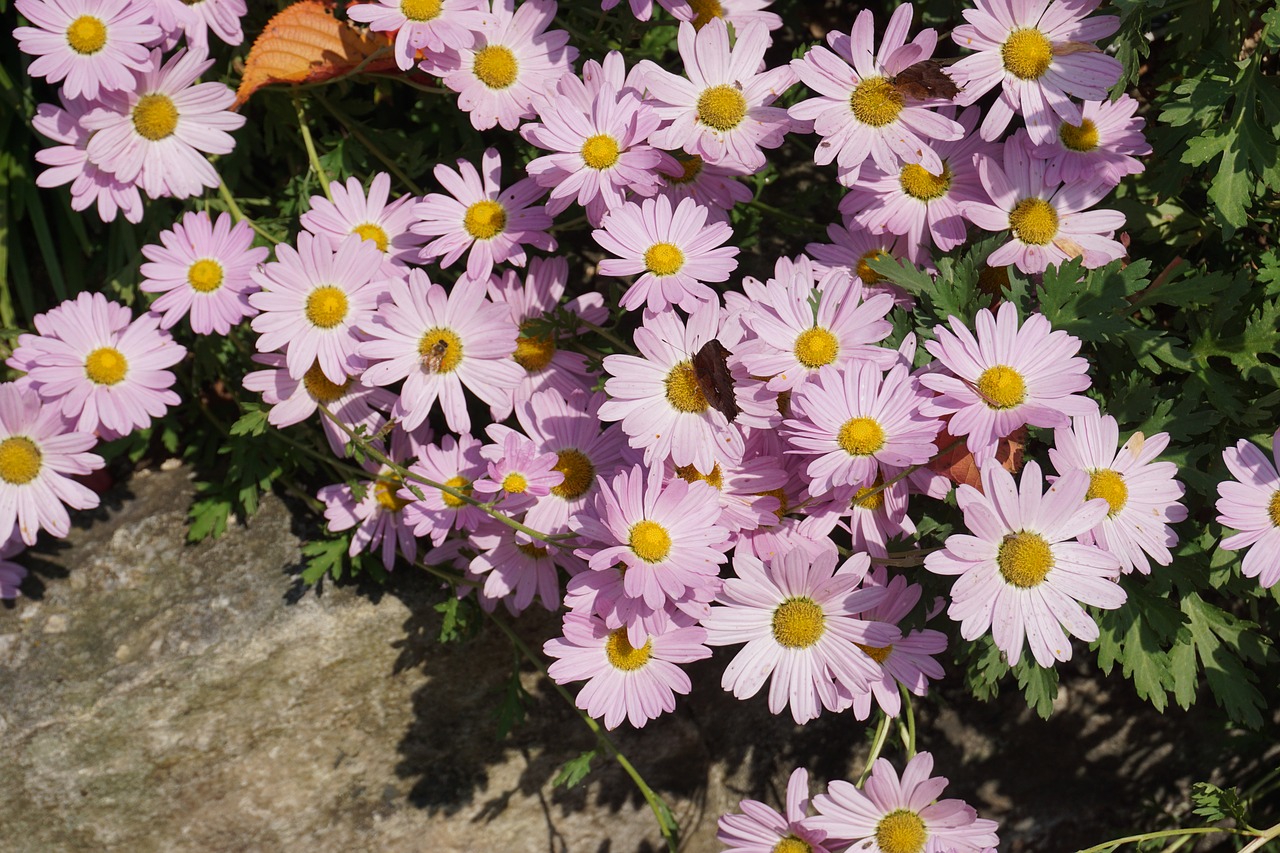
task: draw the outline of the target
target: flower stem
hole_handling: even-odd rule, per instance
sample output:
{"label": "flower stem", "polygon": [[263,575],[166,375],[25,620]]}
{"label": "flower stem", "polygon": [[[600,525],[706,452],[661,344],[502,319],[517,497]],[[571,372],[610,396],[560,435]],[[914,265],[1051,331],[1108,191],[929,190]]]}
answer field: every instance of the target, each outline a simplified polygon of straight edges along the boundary
{"label": "flower stem", "polygon": [[965,441],[965,436],[957,438],[936,453],[928,462],[915,464],[905,469],[896,476],[873,488],[858,499],[864,500],[878,494],[907,477],[916,471],[927,466]]}
{"label": "flower stem", "polygon": [[255,221],[243,213],[226,184],[220,178],[219,193],[227,207],[228,211],[236,222],[247,222],[255,232],[274,245],[281,241],[258,225]]}
{"label": "flower stem", "polygon": [[861,789],[871,772],[874,763],[878,758],[883,748],[888,736],[891,718],[888,714],[882,711],[873,740],[872,747],[867,759],[865,767],[856,784]]}
{"label": "flower stem", "polygon": [[903,725],[904,743],[908,761],[916,756],[916,723],[911,695],[904,684],[899,684],[899,689],[905,711],[905,724]]}
{"label": "flower stem", "polygon": [[319,159],[300,98],[295,93],[293,100],[299,123],[304,144],[312,169],[316,172],[322,190],[326,198],[331,202],[333,201],[329,185],[329,179]]}
{"label": "flower stem", "polygon": [[316,93],[316,100],[327,110],[371,153],[379,160],[415,195],[423,195],[423,189],[403,172],[395,161],[373,143],[359,128],[357,123],[336,107],[320,94]]}
{"label": "flower stem", "polygon": [[611,331],[590,322],[581,318],[577,318],[577,322],[582,326],[599,335],[613,344],[625,353],[633,355],[639,355],[638,350],[633,346],[625,342]]}
{"label": "flower stem", "polygon": [[[1234,829],[1215,827],[1199,827],[1157,831],[1129,836],[1112,840],[1087,848],[1077,851],[1077,853],[1111,853],[1121,845],[1163,838],[1173,838],[1181,836],[1214,834],[1218,833],[1240,835],[1247,835],[1251,834]],[[1269,839],[1264,834],[1239,853],[1260,850],[1261,846],[1252,846],[1260,841],[1264,842]],[[1275,831],[1280,834],[1280,824],[1266,832]]]}

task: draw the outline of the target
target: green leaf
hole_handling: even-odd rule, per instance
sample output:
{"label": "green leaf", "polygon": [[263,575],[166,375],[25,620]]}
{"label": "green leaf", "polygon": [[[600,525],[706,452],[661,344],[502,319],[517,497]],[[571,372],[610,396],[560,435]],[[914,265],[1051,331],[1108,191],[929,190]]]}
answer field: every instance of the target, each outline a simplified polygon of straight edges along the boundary
{"label": "green leaf", "polygon": [[592,760],[597,756],[597,748],[582,753],[564,764],[552,781],[553,786],[562,786],[566,788],[572,788],[579,784],[590,772]]}
{"label": "green leaf", "polygon": [[1058,673],[1056,669],[1040,667],[1031,659],[1024,657],[1012,669],[1028,703],[1042,719],[1048,719],[1052,714],[1054,701],[1058,691]]}
{"label": "green leaf", "polygon": [[232,436],[261,436],[269,427],[267,409],[249,410],[237,420],[229,429]]}
{"label": "green leaf", "polygon": [[518,652],[515,656],[511,671],[504,687],[503,696],[495,711],[499,739],[503,739],[518,725],[524,721],[527,715],[525,700],[529,697],[520,678],[522,660]]}
{"label": "green leaf", "polygon": [[[1189,641],[1182,648],[1193,648],[1216,700],[1227,712],[1231,719],[1252,728],[1258,728],[1262,722],[1261,710],[1265,707],[1265,701],[1256,686],[1258,677],[1251,664],[1262,664],[1267,660],[1270,643],[1250,629],[1258,627],[1253,623],[1241,620],[1205,601],[1194,591],[1182,599],[1181,608],[1188,621],[1186,630]],[[1194,665],[1194,660],[1187,661],[1188,651],[1181,651],[1175,670],[1175,679],[1180,675],[1185,683],[1180,685],[1185,693],[1186,667]]]}
{"label": "green leaf", "polygon": [[312,587],[328,574],[335,581],[342,578],[349,563],[348,554],[350,543],[350,534],[345,534],[338,538],[316,540],[306,543],[301,549],[303,556],[307,558],[306,566],[301,575],[303,582]]}
{"label": "green leaf", "polygon": [[459,598],[453,596],[435,605],[434,609],[443,616],[439,637],[439,642],[459,642],[474,635],[478,627],[478,623],[476,606],[471,598]]}
{"label": "green leaf", "polygon": [[1236,788],[1223,789],[1206,782],[1197,782],[1192,785],[1191,798],[1196,805],[1193,813],[1202,817],[1206,825],[1213,824],[1228,818],[1234,819],[1239,825],[1248,826],[1246,809]]}

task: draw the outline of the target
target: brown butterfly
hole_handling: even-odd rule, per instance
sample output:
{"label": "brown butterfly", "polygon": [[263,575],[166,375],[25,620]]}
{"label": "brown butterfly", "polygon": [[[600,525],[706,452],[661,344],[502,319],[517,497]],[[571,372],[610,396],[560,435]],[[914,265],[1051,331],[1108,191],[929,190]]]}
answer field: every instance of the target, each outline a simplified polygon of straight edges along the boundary
{"label": "brown butterfly", "polygon": [[445,358],[449,346],[447,340],[441,339],[435,343],[432,347],[426,354],[422,356],[422,366],[426,371],[434,373],[439,372]]}
{"label": "brown butterfly", "polygon": [[942,63],[936,60],[925,60],[907,67],[889,80],[902,95],[919,100],[923,100],[935,97],[952,99],[960,90],[949,76],[944,72]]}
{"label": "brown butterfly", "polygon": [[740,410],[736,403],[732,378],[726,360],[731,354],[718,340],[712,339],[703,345],[692,359],[692,366],[697,383],[710,405],[719,411],[731,422],[738,416]]}

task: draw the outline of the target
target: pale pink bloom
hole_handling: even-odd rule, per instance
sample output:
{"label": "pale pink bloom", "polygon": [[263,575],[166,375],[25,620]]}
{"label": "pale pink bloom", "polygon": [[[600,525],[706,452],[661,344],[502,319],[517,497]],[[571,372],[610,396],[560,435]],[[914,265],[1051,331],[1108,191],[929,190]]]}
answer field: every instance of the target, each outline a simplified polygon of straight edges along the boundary
{"label": "pale pink bloom", "polygon": [[942,174],[942,163],[930,143],[958,139],[965,133],[961,125],[933,111],[948,102],[937,99],[908,102],[890,80],[907,67],[930,58],[936,45],[936,31],[927,28],[907,44],[913,8],[908,2],[895,9],[877,54],[874,47],[872,10],[864,9],[859,13],[849,35],[833,30],[827,37],[831,50],[818,46],[790,62],[800,81],[819,94],[789,108],[789,115],[799,121],[810,121],[822,140],[815,153],[815,161],[821,166],[836,160],[841,184],[855,185],[863,162],[870,156],[883,172],[895,174],[900,163],[917,163],[933,174]]}
{"label": "pale pink bloom", "polygon": [[677,466],[668,462],[668,476],[675,476],[690,482],[697,480],[707,483],[717,490],[721,513],[719,524],[734,533],[744,530],[753,530],[763,525],[771,525],[778,520],[774,512],[780,504],[779,498],[770,493],[783,489],[791,475],[773,455],[763,452],[765,445],[757,439],[747,443],[743,458],[738,461],[719,461],[705,473],[694,465]]}
{"label": "pale pink bloom", "polygon": [[38,57],[26,68],[29,76],[46,79],[52,85],[64,80],[62,92],[66,98],[97,98],[102,93],[134,88],[133,71],[146,71],[149,63],[148,46],[161,38],[161,30],[152,23],[149,3],[136,0],[15,0],[17,12],[35,26],[14,28],[13,34],[22,52]]}
{"label": "pale pink bloom", "polygon": [[29,572],[25,567],[9,559],[18,555],[25,549],[19,531],[15,528],[0,548],[0,599],[7,600],[15,600],[20,593],[20,584]]}
{"label": "pale pink bloom", "polygon": [[1221,540],[1220,547],[1227,551],[1249,549],[1243,560],[1242,571],[1245,577],[1256,577],[1263,588],[1270,588],[1280,581],[1280,476],[1277,472],[1276,450],[1280,450],[1280,430],[1272,436],[1273,456],[1271,460],[1252,443],[1242,439],[1233,447],[1223,450],[1224,461],[1235,480],[1225,480],[1218,484],[1217,521],[1224,526],[1240,531]]}
{"label": "pale pink bloom", "polygon": [[826,365],[846,366],[856,360],[870,360],[887,368],[896,360],[893,351],[870,345],[889,336],[893,326],[886,318],[893,305],[893,297],[881,293],[864,299],[863,285],[842,270],[829,271],[815,286],[815,274],[809,260],[802,256],[799,263],[788,267],[783,277],[771,279],[763,285],[749,280],[743,285],[754,305],[741,319],[755,338],[744,342],[735,353],[752,376],[769,377],[768,388],[773,391],[793,390]]}
{"label": "pale pink bloom", "polygon": [[682,200],[689,198],[708,210],[708,222],[728,222],[728,211],[737,204],[750,202],[753,196],[751,189],[737,179],[742,173],[742,169],[735,169],[725,165],[707,163],[698,155],[676,155],[674,163],[658,172],[663,183],[657,194],[667,197],[673,206],[677,206]]}
{"label": "pale pink bloom", "polygon": [[555,469],[559,459],[556,454],[540,451],[530,439],[514,431],[504,433],[502,442],[483,446],[480,453],[487,461],[487,475],[476,480],[474,484],[475,491],[484,495],[494,495],[502,498],[501,509],[507,513],[524,508],[535,498],[547,496],[553,487],[560,485],[564,479],[564,473]]}
{"label": "pale pink bloom", "polygon": [[727,25],[718,17],[697,31],[690,23],[679,24],[678,45],[687,78],[670,73],[647,59],[638,65],[658,116],[671,123],[651,135],[653,145],[699,155],[709,163],[729,165],[753,173],[764,167],[766,159],[762,149],[778,148],[793,124],[784,108],[769,106],[796,81],[796,74],[788,64],[762,71],[764,55],[771,42],[766,28],[760,24],[748,24],[737,31],[734,46],[730,46]]}
{"label": "pale pink bloom", "polygon": [[159,317],[148,313],[134,321],[128,307],[109,301],[100,293],[84,293],[33,319],[39,335],[21,334],[9,365],[28,371],[24,382],[36,390],[43,401],[60,410],[78,432],[101,434],[104,438],[113,439],[150,426],[152,419],[162,416],[181,399],[171,389],[177,377],[167,369],[183,359],[187,350],[159,328]]}
{"label": "pale pink bloom", "polygon": [[[374,244],[394,266],[402,267],[416,262],[423,239],[411,232],[410,227],[414,220],[413,205],[416,200],[413,196],[404,196],[388,204],[391,177],[385,172],[379,172],[373,177],[367,196],[358,178],[349,177],[345,185],[336,181],[330,183],[331,202],[323,196],[311,196],[310,209],[299,217],[302,227],[319,237],[324,237],[335,251],[348,234],[355,234]],[[393,267],[386,270],[388,279],[397,275]]]}
{"label": "pale pink bloom", "polygon": [[1119,558],[1123,573],[1137,570],[1143,574],[1150,574],[1149,555],[1158,565],[1169,565],[1173,559],[1169,549],[1177,544],[1177,536],[1167,525],[1185,520],[1188,511],[1178,500],[1186,493],[1183,485],[1174,479],[1178,469],[1174,463],[1154,461],[1168,444],[1169,434],[1160,432],[1147,438],[1136,432],[1118,451],[1119,433],[1114,417],[1091,414],[1073,418],[1071,426],[1056,429],[1050,458],[1059,475],[1074,470],[1084,470],[1091,477],[1086,499],[1101,497],[1107,500],[1110,510],[1097,526],[1077,537],[1084,545],[1095,544]]}
{"label": "pale pink bloom", "polygon": [[585,564],[568,551],[545,542],[526,542],[524,535],[503,524],[495,522],[484,526],[470,537],[468,544],[479,552],[468,566],[468,575],[484,581],[480,593],[491,602],[501,600],[513,615],[518,615],[530,606],[536,597],[547,611],[557,611],[560,606],[560,568],[572,575],[585,570]]}
{"label": "pale pink bloom", "polygon": [[[695,28],[700,29],[713,19],[720,18],[739,32],[748,25],[762,25],[769,31],[780,29],[784,23],[778,14],[764,10],[773,0],[688,0],[693,14],[692,21]],[[675,13],[677,18],[682,18],[681,14]]]}
{"label": "pale pink bloom", "polygon": [[[658,0],[658,5],[680,20],[691,20],[694,14],[689,0]],[[654,0],[629,0],[629,8],[633,16],[640,21],[648,21],[652,14]],[[602,0],[601,5],[602,11],[609,11],[618,5],[619,0]]]}
{"label": "pale pink bloom", "polygon": [[935,440],[943,422],[920,414],[921,391],[905,365],[896,364],[885,374],[875,363],[863,361],[837,368],[829,365],[821,368],[811,380],[797,388],[791,399],[791,417],[783,422],[783,434],[790,446],[788,453],[808,458],[806,469],[811,494],[819,495],[841,486],[868,487],[889,468],[899,469],[928,462],[937,452]]}
{"label": "pale pink bloom", "polygon": [[480,172],[468,161],[459,159],[457,172],[442,164],[435,166],[434,175],[449,194],[430,193],[413,206],[413,233],[437,238],[419,252],[425,262],[440,258],[440,267],[448,267],[468,251],[466,275],[473,280],[487,281],[494,264],[505,262],[524,267],[527,258],[521,245],[528,244],[545,251],[554,251],[557,244],[547,231],[553,221],[542,205],[532,205],[546,191],[530,178],[520,180],[506,190],[501,189],[501,160],[497,150],[490,148],[484,152]]}
{"label": "pale pink bloom", "polygon": [[767,706],[774,715],[789,707],[795,723],[803,724],[817,717],[823,709],[839,710],[842,694],[864,692],[879,675],[879,667],[860,647],[881,647],[901,639],[897,627],[857,617],[886,597],[883,589],[859,589],[861,580],[870,564],[866,554],[854,555],[837,570],[838,559],[833,551],[814,558],[797,549],[777,556],[768,567],[752,556],[736,553],[733,564],[736,577],[726,579],[716,604],[702,621],[708,632],[708,644],[715,646],[746,644],[729,664],[722,678],[722,686],[740,700],[754,696],[772,675]]}
{"label": "pale pink bloom", "polygon": [[[921,752],[907,762],[900,779],[891,764],[884,758],[876,759],[870,776],[861,790],[852,784],[841,780],[831,781],[826,792],[813,797],[813,805],[820,814],[810,820],[810,824],[826,831],[831,841],[854,842],[860,853],[897,853],[908,849],[922,853],[979,853],[998,844],[996,821],[978,818],[974,809],[959,799],[938,799],[949,781],[945,777],[931,777],[934,764],[930,752]],[[892,847],[881,843],[886,837],[903,843]]]}
{"label": "pale pink bloom", "polygon": [[1126,255],[1125,246],[1112,238],[1115,231],[1125,225],[1125,214],[1114,210],[1085,210],[1102,199],[1110,190],[1110,184],[1097,180],[1060,185],[1046,181],[1046,162],[1034,157],[1024,136],[1020,133],[1003,144],[1003,170],[992,157],[978,157],[978,168],[981,181],[992,202],[962,201],[959,206],[964,216],[984,230],[995,232],[1010,230],[1010,240],[986,258],[989,266],[1003,266],[1012,264],[1025,273],[1042,273],[1051,264],[1057,265],[1074,257],[1081,257],[1084,268],[1097,268]]}
{"label": "pale pink bloom", "polygon": [[738,807],[742,814],[723,814],[718,821],[717,841],[726,846],[725,853],[801,853],[830,853],[830,848],[823,845],[827,832],[810,827],[807,809],[809,803],[808,774],[806,768],[796,768],[789,777],[784,815],[762,802],[749,799],[741,800]]}
{"label": "pale pink bloom", "polygon": [[506,130],[515,130],[521,120],[535,117],[534,100],[539,94],[552,94],[560,76],[571,73],[578,50],[568,45],[569,34],[562,30],[546,30],[555,17],[557,5],[553,0],[526,0],[516,9],[515,0],[493,0],[492,11],[481,5],[484,20],[473,44],[430,54],[419,66],[426,72],[442,78],[446,86],[459,93],[458,108],[468,113],[476,130],[488,130],[498,123]]}
{"label": "pale pink bloom", "polygon": [[106,222],[114,220],[117,212],[122,213],[127,221],[134,223],[141,221],[144,206],[136,185],[118,181],[113,174],[97,167],[88,160],[87,147],[91,134],[81,123],[83,116],[98,106],[96,102],[68,98],[62,95],[63,110],[51,104],[40,104],[32,121],[34,128],[43,135],[62,144],[39,150],[35,154],[36,160],[49,167],[36,178],[37,186],[48,188],[70,183],[72,210],[81,211],[95,204],[99,218]]}
{"label": "pale pink bloom", "polygon": [[465,433],[456,437],[446,434],[439,445],[429,444],[420,450],[418,460],[409,466],[409,473],[396,496],[403,502],[404,524],[412,526],[415,537],[430,538],[434,545],[439,546],[450,530],[475,531],[491,517],[487,513],[464,500],[437,487],[430,486],[416,478],[422,478],[470,495],[473,482],[484,474],[485,466],[480,453],[481,442]]}
{"label": "pale pink bloom", "polygon": [[[300,423],[315,414],[321,406],[352,431],[363,430],[366,436],[376,435],[386,422],[385,412],[391,408],[397,397],[384,389],[366,385],[359,377],[348,376],[340,383],[330,382],[316,361],[300,378],[293,378],[286,366],[285,356],[277,353],[254,354],[253,360],[269,368],[245,374],[242,385],[248,390],[261,394],[265,403],[272,407],[268,414],[268,422],[278,428]],[[346,432],[322,413],[319,417],[322,430],[333,453],[340,458],[349,454],[347,448],[350,439]]]}
{"label": "pale pink bloom", "polygon": [[618,354],[606,356],[602,365],[608,376],[604,389],[611,399],[600,408],[601,420],[620,421],[632,447],[644,450],[645,464],[657,467],[669,458],[675,466],[691,465],[708,472],[718,463],[741,460],[744,449],[742,432],[717,409],[711,407],[697,382],[691,359],[719,330],[719,309],[713,304],[699,304],[691,314],[687,326],[672,310],[649,315],[633,337],[641,356]]}
{"label": "pale pink bloom", "polygon": [[[863,282],[865,296],[886,293],[892,296],[895,305],[909,311],[915,306],[915,300],[906,291],[888,282],[869,265],[869,261],[886,258],[904,259],[910,250],[904,237],[887,233],[875,235],[854,221],[844,226],[833,222],[827,226],[828,243],[808,243],[804,250],[811,258],[815,275],[823,277],[833,269],[839,269]],[[917,264],[931,272],[934,266],[932,260],[922,248],[916,247]]]}
{"label": "pale pink bloom", "polygon": [[1124,177],[1142,173],[1144,165],[1132,155],[1149,155],[1152,150],[1141,132],[1145,120],[1134,115],[1140,104],[1126,94],[1122,94],[1116,101],[1090,101],[1083,104],[1081,123],[1070,123],[1055,116],[1053,136],[1049,142],[1032,147],[1033,155],[1049,161],[1044,171],[1047,184],[1100,180],[1112,186],[1119,184]]}
{"label": "pale pink bloom", "polygon": [[223,212],[214,223],[207,212],[186,212],[181,220],[159,234],[162,245],[144,245],[140,252],[149,260],[140,267],[141,291],[162,294],[150,306],[151,312],[162,315],[160,327],[168,330],[186,315],[195,333],[227,335],[233,325],[258,312],[249,304],[248,295],[258,290],[251,273],[271,254],[267,247],[252,247],[254,233],[245,220],[233,225],[229,214]]}
{"label": "pale pink bloom", "polygon": [[958,317],[948,317],[950,329],[941,325],[934,328],[935,340],[925,342],[925,349],[946,369],[920,373],[919,383],[940,395],[922,405],[923,414],[936,417],[952,416],[947,427],[952,436],[968,436],[967,447],[981,461],[994,455],[997,442],[1025,424],[1040,427],[1066,427],[1069,417],[1097,413],[1097,403],[1079,393],[1091,386],[1088,361],[1078,356],[1081,340],[1061,330],[1053,330],[1043,314],[1032,314],[1019,326],[1017,309],[1012,302],[1003,302],[994,316],[989,309],[981,309],[975,318],[976,338]]}
{"label": "pale pink bloom", "polygon": [[236,144],[228,132],[242,127],[246,117],[230,111],[236,93],[220,82],[195,83],[196,78],[213,64],[201,48],[175,52],[162,66],[160,51],[152,51],[150,66],[136,74],[136,86],[128,91],[103,94],[102,105],[86,114],[81,124],[93,134],[86,147],[90,163],[113,174],[121,183],[137,183],[152,198],[167,196],[182,198],[200,194],[205,189],[219,186],[218,174],[203,154],[228,154]]}
{"label": "pale pink bloom", "polygon": [[450,49],[469,48],[475,45],[477,35],[485,26],[488,4],[481,0],[377,0],[348,6],[347,15],[351,20],[367,24],[373,32],[395,32],[394,51],[397,66],[405,72],[414,66],[418,53],[441,53]]}
{"label": "pale pink bloom", "polygon": [[1006,128],[1015,111],[1022,114],[1033,141],[1044,144],[1053,136],[1053,113],[1074,124],[1081,123],[1080,107],[1070,97],[1091,101],[1108,100],[1108,91],[1119,79],[1124,69],[1118,60],[1100,51],[1093,43],[1116,32],[1120,19],[1114,15],[1083,20],[1100,5],[1096,0],[975,0],[976,8],[962,11],[967,23],[955,28],[950,36],[957,45],[978,51],[953,64],[948,71],[962,89],[955,100],[969,106],[997,85],[1002,85],[1000,95],[988,110],[981,129],[982,138],[995,141]]}
{"label": "pale pink bloom", "polygon": [[1116,610],[1126,601],[1126,592],[1118,583],[1121,563],[1115,556],[1097,547],[1078,543],[1074,538],[1096,526],[1108,513],[1108,503],[1100,497],[1086,501],[1090,478],[1084,471],[1073,471],[1058,479],[1045,494],[1040,466],[1033,461],[1026,463],[1019,485],[999,463],[993,460],[981,464],[982,491],[966,484],[958,486],[956,497],[970,533],[948,536],[944,550],[927,554],[925,568],[938,574],[960,576],[952,586],[948,615],[960,624],[961,637],[974,641],[990,631],[995,643],[1013,665],[1019,661],[1025,644],[1029,646],[1037,664],[1045,668],[1072,657],[1069,633],[1089,643],[1099,638],[1099,627],[1081,605]]}
{"label": "pale pink bloom", "polygon": [[695,625],[685,625],[656,636],[649,636],[637,645],[630,643],[624,629],[611,630],[597,617],[571,612],[564,616],[563,636],[549,640],[543,646],[544,654],[557,659],[548,669],[549,676],[559,684],[586,680],[576,699],[576,705],[594,718],[603,718],[606,729],[615,729],[625,718],[636,728],[663,714],[675,709],[675,694],[686,695],[692,687],[689,676],[677,666],[709,657],[711,653],[705,644],[706,631]]}
{"label": "pale pink bloom", "polygon": [[728,223],[707,223],[707,210],[687,197],[674,207],[668,198],[661,196],[655,199],[645,199],[639,204],[629,201],[605,216],[603,227],[591,233],[601,247],[617,257],[604,259],[598,265],[599,274],[611,276],[641,275],[624,293],[620,305],[627,310],[635,310],[643,306],[656,313],[676,304],[687,313],[692,313],[699,303],[717,303],[715,292],[703,282],[725,282],[737,266],[738,247],[722,245],[733,235]]}
{"label": "pale pink bloom", "polygon": [[10,383],[0,383],[0,535],[8,542],[15,534],[27,545],[33,545],[41,528],[56,537],[65,537],[71,528],[67,507],[80,510],[96,507],[99,501],[98,495],[71,478],[86,475],[104,466],[101,456],[88,452],[98,440],[89,433],[72,430],[58,407],[45,404],[33,390]]}
{"label": "pale pink bloom", "polygon": [[154,7],[156,24],[172,36],[181,33],[191,47],[207,48],[209,30],[213,31],[222,41],[230,45],[240,45],[244,37],[241,20],[247,12],[247,0],[145,0]]}
{"label": "pale pink bloom", "polygon": [[[800,531],[810,538],[826,537],[837,525],[848,531],[851,537],[851,547],[855,552],[864,551],[875,557],[885,557],[888,553],[888,541],[894,538],[911,536],[917,529],[907,514],[909,490],[909,482],[905,479],[884,487],[902,471],[886,466],[882,475],[869,485],[855,489],[848,487],[835,490],[828,501],[811,504],[806,509],[807,517],[801,522]],[[947,489],[937,497],[945,497]]]}
{"label": "pale pink bloom", "polygon": [[429,281],[425,273],[414,268],[407,279],[390,282],[390,297],[362,327],[368,339],[358,348],[359,355],[370,363],[363,376],[367,383],[384,387],[404,379],[404,385],[390,415],[412,430],[424,422],[438,400],[451,431],[469,432],[471,423],[463,391],[464,387],[493,407],[502,403],[522,378],[522,370],[510,357],[516,348],[517,329],[503,306],[495,305],[485,297],[485,285],[469,278],[457,282],[451,292]]}
{"label": "pale pink bloom", "polygon": [[619,563],[614,566],[597,571],[583,571],[569,580],[564,597],[564,605],[572,611],[600,616],[608,629],[623,629],[632,643],[642,644],[646,637],[663,634],[678,626],[674,620],[681,619],[680,624],[687,624],[688,619],[698,619],[709,613],[709,603],[716,595],[712,587],[700,587],[687,593],[676,605],[668,601],[657,607],[649,607],[643,599],[628,596],[625,591],[626,564]]}

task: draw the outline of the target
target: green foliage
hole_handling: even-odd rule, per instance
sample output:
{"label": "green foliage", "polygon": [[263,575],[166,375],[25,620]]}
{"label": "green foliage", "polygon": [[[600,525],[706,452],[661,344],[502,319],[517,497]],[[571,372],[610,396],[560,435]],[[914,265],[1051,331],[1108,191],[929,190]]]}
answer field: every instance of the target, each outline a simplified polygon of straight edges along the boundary
{"label": "green foliage", "polygon": [[591,763],[598,753],[597,748],[582,753],[577,757],[566,762],[553,779],[552,784],[556,787],[572,788],[578,785],[589,773],[591,769]]}
{"label": "green foliage", "polygon": [[1236,821],[1237,825],[1248,826],[1247,810],[1236,788],[1223,789],[1206,782],[1197,782],[1192,785],[1191,799],[1196,806],[1193,813],[1203,818],[1205,824],[1212,824],[1229,818]]}

